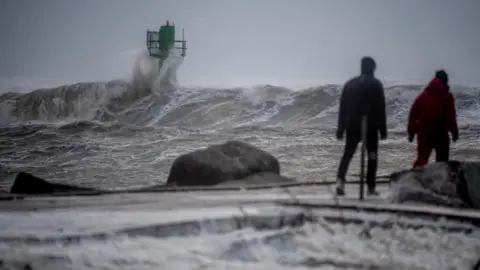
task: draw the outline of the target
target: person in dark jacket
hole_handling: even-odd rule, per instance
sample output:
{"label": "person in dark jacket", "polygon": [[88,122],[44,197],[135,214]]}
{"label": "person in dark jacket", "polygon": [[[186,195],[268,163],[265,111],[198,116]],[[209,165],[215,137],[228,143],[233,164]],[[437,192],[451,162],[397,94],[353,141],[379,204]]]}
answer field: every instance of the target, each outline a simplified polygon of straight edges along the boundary
{"label": "person in dark jacket", "polygon": [[413,142],[415,135],[417,135],[417,158],[414,164],[414,168],[422,167],[428,164],[429,158],[433,148],[436,153],[436,162],[449,161],[450,142],[449,133],[450,132],[455,143],[458,139],[459,133],[457,124],[455,102],[453,94],[449,91],[448,78],[448,74],[443,70],[438,70],[434,77],[422,92],[415,100],[410,111],[408,119],[408,138],[409,142]]}
{"label": "person in dark jacket", "polygon": [[337,174],[337,186],[336,191],[337,195],[344,195],[345,176],[352,158],[358,145],[362,138],[362,115],[367,117],[366,145],[368,161],[367,166],[367,177],[368,195],[377,195],[376,186],[377,157],[379,140],[378,132],[382,140],[387,138],[385,98],[383,85],[374,75],[376,64],[373,58],[369,57],[363,57],[361,61],[361,74],[347,81],[342,91],[340,99],[337,131],[336,136],[338,140],[342,140],[345,132],[346,134],[346,142],[343,155],[340,162]]}

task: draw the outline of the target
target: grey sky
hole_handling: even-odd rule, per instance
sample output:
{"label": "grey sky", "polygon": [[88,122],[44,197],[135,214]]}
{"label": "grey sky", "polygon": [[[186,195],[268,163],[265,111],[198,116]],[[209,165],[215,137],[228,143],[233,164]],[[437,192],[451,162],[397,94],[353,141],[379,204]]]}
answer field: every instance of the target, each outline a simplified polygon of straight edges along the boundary
{"label": "grey sky", "polygon": [[0,77],[50,77],[67,79],[71,82],[115,79],[129,75],[137,53],[145,47],[145,30],[157,28],[167,20],[174,21],[179,31],[184,27],[189,52],[179,71],[178,78],[182,84],[223,84],[246,85],[258,83],[283,84],[306,84],[339,83],[358,73],[359,57],[371,54],[378,62],[378,76],[382,79],[405,83],[426,82],[437,68],[444,68],[450,73],[452,83],[480,86],[480,30],[480,1],[476,0],[244,0],[173,0],[169,1],[155,0],[2,0],[0,4]]}

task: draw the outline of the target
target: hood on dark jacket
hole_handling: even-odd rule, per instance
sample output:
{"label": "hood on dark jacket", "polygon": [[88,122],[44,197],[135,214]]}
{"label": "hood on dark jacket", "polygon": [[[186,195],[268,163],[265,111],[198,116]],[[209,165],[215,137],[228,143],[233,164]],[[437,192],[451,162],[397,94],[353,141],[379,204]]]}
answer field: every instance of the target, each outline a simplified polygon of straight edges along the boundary
{"label": "hood on dark jacket", "polygon": [[372,57],[366,56],[361,59],[361,73],[362,75],[366,75],[373,76],[376,68],[376,64],[375,60]]}

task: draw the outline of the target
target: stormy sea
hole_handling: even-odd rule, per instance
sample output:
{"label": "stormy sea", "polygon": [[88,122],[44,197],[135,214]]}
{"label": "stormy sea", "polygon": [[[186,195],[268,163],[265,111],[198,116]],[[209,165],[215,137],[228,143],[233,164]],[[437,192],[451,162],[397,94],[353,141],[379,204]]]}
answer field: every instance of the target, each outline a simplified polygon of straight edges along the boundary
{"label": "stormy sea", "polygon": [[[339,96],[342,85],[321,85],[303,89],[292,89],[268,83],[252,87],[218,88],[184,87],[172,72],[157,69],[153,60],[143,53],[134,64],[132,79],[103,82],[86,82],[28,91],[11,91],[1,88],[0,105],[0,189],[8,191],[17,172],[25,171],[53,182],[105,189],[135,188],[165,183],[172,161],[181,154],[232,139],[248,142],[274,155],[280,161],[282,174],[303,181],[333,180],[343,148],[343,143],[335,138]],[[375,230],[375,245],[348,238],[360,234],[362,227],[332,225],[332,229],[343,233],[328,235],[307,225],[295,230],[257,231],[250,228],[225,234],[161,239],[144,235],[135,237],[120,236],[107,241],[66,246],[0,242],[0,269],[16,269],[27,262],[44,266],[36,269],[180,269],[306,269],[313,266],[319,269],[467,269],[480,251],[480,235],[477,230],[468,235],[464,232],[446,232],[428,229],[416,230],[396,228]],[[385,85],[389,137],[380,143],[378,175],[412,167],[415,155],[415,144],[408,143],[406,135],[406,118],[412,103],[424,85]],[[460,135],[459,142],[452,144],[451,159],[480,161],[479,133],[480,129],[480,89],[455,84],[451,90],[455,94]],[[398,256],[382,264],[385,253],[386,242],[391,241],[394,233],[398,242],[390,245],[389,252],[398,252]],[[349,177],[359,171],[358,151],[349,168]],[[310,259],[312,253],[323,254],[323,263],[316,263]],[[180,66],[180,61],[174,59],[167,63],[173,71]],[[370,261],[359,266],[356,261]],[[326,240],[323,246],[317,243],[322,239]],[[470,252],[458,252],[459,247]],[[345,241],[349,241],[349,248],[345,248]]]}

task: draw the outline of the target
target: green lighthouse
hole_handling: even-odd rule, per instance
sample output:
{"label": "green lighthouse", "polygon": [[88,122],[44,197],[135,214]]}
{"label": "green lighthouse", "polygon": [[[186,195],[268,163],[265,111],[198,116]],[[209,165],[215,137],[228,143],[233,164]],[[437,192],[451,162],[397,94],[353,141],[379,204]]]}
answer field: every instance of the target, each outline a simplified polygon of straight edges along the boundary
{"label": "green lighthouse", "polygon": [[[184,32],[182,28],[182,40],[176,40],[175,35],[175,27],[174,23],[170,24],[168,20],[167,20],[165,25],[160,27],[159,31],[151,31],[147,30],[147,47],[149,55],[159,60],[160,68],[163,62],[168,56],[171,49],[175,49],[180,51],[182,57],[186,57],[186,42],[184,39]],[[177,42],[181,46],[175,46]]]}

